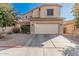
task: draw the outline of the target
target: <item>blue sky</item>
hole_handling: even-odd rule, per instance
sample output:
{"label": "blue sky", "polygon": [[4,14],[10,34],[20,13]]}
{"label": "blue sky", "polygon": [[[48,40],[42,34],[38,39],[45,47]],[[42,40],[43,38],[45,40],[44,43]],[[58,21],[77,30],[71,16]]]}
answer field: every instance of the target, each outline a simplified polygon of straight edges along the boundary
{"label": "blue sky", "polygon": [[[19,11],[19,12],[23,14],[26,13],[32,9],[39,6],[41,4],[39,3],[14,3],[11,5],[13,5],[15,9]],[[61,8],[61,17],[62,15],[65,19],[66,17],[66,20],[72,20],[74,18],[72,13],[71,13],[73,5],[72,7],[73,4],[71,3],[63,3],[60,5],[64,6]]]}

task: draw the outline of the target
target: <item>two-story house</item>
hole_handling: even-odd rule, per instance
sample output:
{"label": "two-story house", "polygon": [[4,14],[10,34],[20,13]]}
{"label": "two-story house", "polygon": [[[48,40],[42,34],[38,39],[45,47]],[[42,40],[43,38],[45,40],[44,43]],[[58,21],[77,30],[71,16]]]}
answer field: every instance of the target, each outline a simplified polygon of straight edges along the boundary
{"label": "two-story house", "polygon": [[63,7],[59,4],[42,4],[42,5],[36,8],[35,8],[32,10],[25,14],[24,15],[25,18],[29,20],[30,24],[29,22],[30,26],[30,30],[31,34],[62,34],[63,32],[63,20],[64,18],[60,16],[61,14],[61,7]]}

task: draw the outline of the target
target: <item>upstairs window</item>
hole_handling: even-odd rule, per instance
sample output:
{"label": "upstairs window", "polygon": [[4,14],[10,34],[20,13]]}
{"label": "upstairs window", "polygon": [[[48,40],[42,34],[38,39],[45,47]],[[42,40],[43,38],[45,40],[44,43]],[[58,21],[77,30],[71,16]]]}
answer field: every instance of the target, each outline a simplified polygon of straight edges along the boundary
{"label": "upstairs window", "polygon": [[54,9],[47,9],[47,16],[53,16],[54,14]]}
{"label": "upstairs window", "polygon": [[26,17],[27,19],[27,16]]}

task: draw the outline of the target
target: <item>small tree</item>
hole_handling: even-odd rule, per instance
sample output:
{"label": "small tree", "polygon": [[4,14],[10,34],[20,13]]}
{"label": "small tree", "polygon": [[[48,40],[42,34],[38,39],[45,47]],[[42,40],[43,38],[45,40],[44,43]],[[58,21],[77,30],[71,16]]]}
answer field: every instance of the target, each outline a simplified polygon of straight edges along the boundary
{"label": "small tree", "polygon": [[0,37],[4,36],[1,34],[4,33],[5,30],[7,26],[14,26],[16,23],[16,18],[17,20],[16,15],[16,13],[15,13],[13,8],[12,8],[10,4],[6,4],[2,3],[0,5],[0,26],[2,29],[2,33],[0,33]]}
{"label": "small tree", "polygon": [[[16,17],[16,13],[15,13],[13,8],[12,8],[11,4],[7,4],[6,2],[6,4],[2,3],[0,5],[0,27],[2,27],[2,31],[4,31],[5,30],[7,26],[11,26],[15,25],[15,22],[17,18]],[[5,29],[4,30],[4,28],[5,28]]]}
{"label": "small tree", "polygon": [[0,25],[2,28],[2,31],[4,31],[3,27],[4,28],[6,28],[6,26],[11,26],[15,24],[15,21],[14,14],[10,13],[7,11],[6,12],[4,8],[0,8]]}
{"label": "small tree", "polygon": [[75,3],[73,6],[73,7],[72,11],[75,18],[74,20],[75,20],[74,30],[77,31],[75,30],[79,30],[79,3]]}
{"label": "small tree", "polygon": [[79,3],[75,3],[73,7],[73,10],[72,11],[75,18],[75,24],[76,28],[79,28]]}

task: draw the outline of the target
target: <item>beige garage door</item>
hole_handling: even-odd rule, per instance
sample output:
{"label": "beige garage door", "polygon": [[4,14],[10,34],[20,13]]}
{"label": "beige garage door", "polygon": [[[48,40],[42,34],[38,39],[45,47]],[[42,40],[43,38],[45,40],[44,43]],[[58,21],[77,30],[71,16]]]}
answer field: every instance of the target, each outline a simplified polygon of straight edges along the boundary
{"label": "beige garage door", "polygon": [[58,34],[58,24],[36,24],[34,25],[35,27],[35,34]]}

